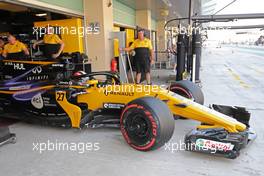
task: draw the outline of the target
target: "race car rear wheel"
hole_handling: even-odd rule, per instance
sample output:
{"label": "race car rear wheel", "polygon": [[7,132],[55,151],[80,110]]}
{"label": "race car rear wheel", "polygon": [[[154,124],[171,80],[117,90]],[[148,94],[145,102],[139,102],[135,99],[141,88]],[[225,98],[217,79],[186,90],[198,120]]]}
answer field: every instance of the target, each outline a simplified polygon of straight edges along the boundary
{"label": "race car rear wheel", "polygon": [[171,139],[172,135],[173,135],[175,122],[174,121],[173,116],[166,104],[158,99],[151,97],[143,97],[145,98],[140,98],[133,101],[128,104],[124,109],[122,113],[120,122],[121,124],[121,131],[126,141],[129,145],[135,149],[142,151],[147,151],[157,149],[163,146],[167,142]]}

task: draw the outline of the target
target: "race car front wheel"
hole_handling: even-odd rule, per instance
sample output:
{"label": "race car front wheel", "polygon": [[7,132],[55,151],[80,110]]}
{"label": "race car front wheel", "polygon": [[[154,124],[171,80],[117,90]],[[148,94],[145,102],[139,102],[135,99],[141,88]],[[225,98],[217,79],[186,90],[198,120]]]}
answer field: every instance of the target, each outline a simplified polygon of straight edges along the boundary
{"label": "race car front wheel", "polygon": [[161,147],[170,140],[173,134],[175,122],[174,121],[173,116],[166,104],[160,100],[152,97],[143,97],[145,98],[140,98],[133,101],[128,104],[124,109],[121,116],[121,131],[126,141],[129,145],[135,149],[142,151],[147,151],[157,149]]}
{"label": "race car front wheel", "polygon": [[[194,83],[188,80],[181,80],[183,81],[178,81],[170,85],[169,90],[188,99],[190,99],[195,102],[199,104],[204,105],[204,96],[202,91],[200,87]],[[177,116],[179,115],[174,115],[174,118],[175,120],[180,119],[186,119],[185,117]]]}
{"label": "race car front wheel", "polygon": [[190,81],[186,80],[181,80],[183,81],[178,81],[172,84],[169,88],[169,90],[186,98],[191,99],[195,102],[200,104],[203,105],[204,103],[204,96],[202,91],[200,87],[194,83]]}

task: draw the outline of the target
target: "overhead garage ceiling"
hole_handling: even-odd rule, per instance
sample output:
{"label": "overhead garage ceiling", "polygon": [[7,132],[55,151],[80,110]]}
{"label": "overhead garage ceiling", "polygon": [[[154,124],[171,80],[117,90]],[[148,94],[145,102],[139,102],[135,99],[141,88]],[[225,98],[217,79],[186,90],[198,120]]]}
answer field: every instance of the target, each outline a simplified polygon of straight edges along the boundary
{"label": "overhead garage ceiling", "polygon": [[[118,0],[128,6],[137,10],[149,9],[152,13],[152,17],[153,17],[158,20],[160,20],[166,18],[167,20],[170,19],[178,17],[186,17],[188,16],[189,6],[189,0]],[[199,0],[193,0],[194,10],[195,8],[194,13],[200,13],[201,5],[201,1]],[[170,14],[166,17],[165,17],[161,14],[163,10],[168,10]]]}
{"label": "overhead garage ceiling", "polygon": [[7,10],[8,8],[8,11],[15,12],[20,12],[27,11],[28,8],[26,7],[16,5],[3,2],[0,2],[0,10]]}
{"label": "overhead garage ceiling", "polygon": [[[3,32],[9,32],[14,34],[23,33],[28,33],[28,31],[32,31],[32,27],[34,22],[38,21],[55,20],[63,19],[67,19],[68,17],[64,15],[37,9],[8,3],[4,2],[0,2],[0,33]],[[44,16],[37,16],[37,14],[47,14]]]}

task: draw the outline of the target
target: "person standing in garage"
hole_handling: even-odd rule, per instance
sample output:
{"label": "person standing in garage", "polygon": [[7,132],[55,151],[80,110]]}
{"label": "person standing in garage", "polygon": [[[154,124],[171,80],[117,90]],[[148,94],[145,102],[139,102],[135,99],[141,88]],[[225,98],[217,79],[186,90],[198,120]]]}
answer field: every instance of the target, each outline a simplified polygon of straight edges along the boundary
{"label": "person standing in garage", "polygon": [[3,58],[2,54],[3,52],[5,43],[3,39],[1,37],[0,40],[0,60],[4,59]]}
{"label": "person standing in garage", "polygon": [[44,56],[48,58],[52,58],[55,59],[59,57],[63,50],[65,45],[64,43],[57,34],[54,34],[53,30],[55,29],[51,26],[47,26],[46,29],[46,33],[43,38],[43,40],[37,41],[38,42],[34,43],[33,48],[35,49],[37,45],[44,44]]}
{"label": "person standing in garage", "polygon": [[25,56],[29,56],[29,52],[25,44],[17,40],[13,35],[9,35],[8,38],[8,44],[5,45],[4,48],[2,55],[4,58],[11,59],[18,59],[25,58]]}
{"label": "person standing in garage", "polygon": [[173,72],[174,73],[176,73],[177,65],[177,46],[174,44],[173,44],[171,49],[169,49],[169,54],[170,52],[174,63]]}
{"label": "person standing in garage", "polygon": [[136,83],[139,84],[141,80],[141,74],[142,72],[146,73],[147,84],[151,85],[151,81],[150,68],[152,63],[153,65],[154,61],[154,54],[152,45],[151,41],[144,36],[144,31],[145,30],[141,29],[139,30],[138,31],[138,39],[135,40],[131,46],[127,48],[121,49],[122,50],[130,52],[131,50],[135,50],[134,63],[135,61],[136,71]]}

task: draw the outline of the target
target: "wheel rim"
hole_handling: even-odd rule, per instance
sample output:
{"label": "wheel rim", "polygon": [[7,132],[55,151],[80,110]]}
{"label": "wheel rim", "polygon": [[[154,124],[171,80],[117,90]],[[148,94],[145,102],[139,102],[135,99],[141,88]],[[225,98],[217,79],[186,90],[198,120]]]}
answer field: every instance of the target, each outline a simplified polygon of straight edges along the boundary
{"label": "wheel rim", "polygon": [[150,141],[152,137],[151,134],[151,130],[152,128],[150,123],[146,116],[143,112],[137,112],[139,111],[128,114],[128,115],[126,119],[125,126],[127,133],[132,143],[140,146],[141,145],[145,145]]}

